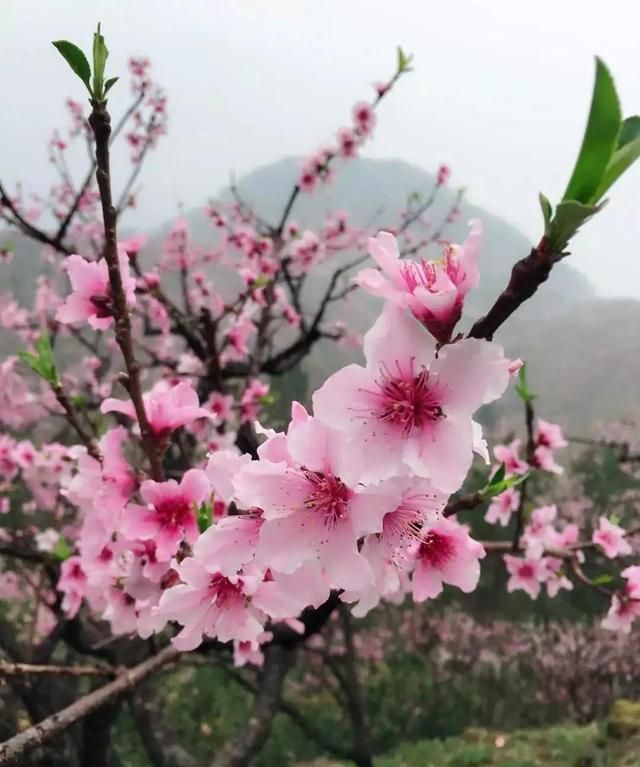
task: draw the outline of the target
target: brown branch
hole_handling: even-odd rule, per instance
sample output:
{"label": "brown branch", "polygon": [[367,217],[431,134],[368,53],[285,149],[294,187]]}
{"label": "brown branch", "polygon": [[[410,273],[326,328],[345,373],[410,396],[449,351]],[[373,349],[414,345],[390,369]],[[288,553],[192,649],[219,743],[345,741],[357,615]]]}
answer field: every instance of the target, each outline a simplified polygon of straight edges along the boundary
{"label": "brown branch", "polygon": [[116,208],[118,218],[122,214],[130,192],[142,169],[145,157],[152,146],[152,132],[155,125],[155,114],[152,115],[146,127],[147,134],[145,140],[145,144],[140,154],[135,160],[134,169],[124,187],[119,198]]}
{"label": "brown branch", "polygon": [[119,266],[117,239],[117,223],[118,213],[113,204],[111,186],[109,145],[111,132],[110,117],[105,102],[92,101],[92,111],[89,119],[96,141],[97,180],[101,198],[105,235],[104,257],[107,263],[112,294],[116,339],[121,350],[127,371],[126,387],[133,403],[141,433],[142,443],[149,462],[153,480],[162,481],[164,477],[161,448],[152,430],[146,414],[140,380],[140,367],[134,353],[130,315]]}
{"label": "brown branch", "polygon": [[[15,206],[0,182],[0,215],[11,225],[19,229],[29,237],[43,244],[50,246],[66,255],[70,255],[72,251],[56,243],[55,239],[42,230],[36,227],[26,220]],[[11,218],[4,215],[1,210],[4,206],[11,212]]]}
{"label": "brown branch", "polygon": [[138,665],[123,672],[113,681],[89,693],[62,710],[0,744],[0,765],[16,763],[23,758],[25,754],[63,732],[76,722],[86,717],[94,711],[132,689],[146,678],[177,658],[180,653],[172,646],[168,646],[151,658]]}
{"label": "brown branch", "polygon": [[449,501],[446,505],[443,511],[443,516],[447,518],[463,511],[472,509],[479,505],[485,500],[480,491],[463,495]]}
{"label": "brown branch", "polygon": [[70,666],[51,665],[51,664],[36,665],[27,663],[12,663],[0,660],[0,678],[12,676],[37,675],[55,675],[84,677],[89,676],[115,676],[117,673],[114,668],[107,666],[88,665]]}
{"label": "brown branch", "polygon": [[[586,550],[599,548],[600,545],[591,540],[580,541],[563,548],[546,547],[543,552],[543,556],[549,556],[567,560],[574,558],[577,552]],[[511,541],[481,541],[481,543],[488,553],[508,553],[513,551],[513,546]],[[628,537],[640,534],[640,525],[629,529],[624,534]],[[522,552],[525,550],[520,543],[515,551]]]}
{"label": "brown branch", "polygon": [[83,196],[90,185],[95,171],[96,165],[94,160],[83,182],[74,199],[74,201],[66,215],[62,221],[54,238],[55,248],[65,253],[65,249],[63,249],[63,240],[74,217],[78,210]]}
{"label": "brown branch", "polygon": [[517,310],[520,305],[533,296],[540,285],[546,281],[554,264],[562,258],[563,254],[553,252],[544,236],[538,246],[532,249],[529,255],[517,262],[513,267],[508,285],[500,295],[487,314],[475,322],[469,333],[469,337],[491,340],[497,329]]}
{"label": "brown branch", "polygon": [[64,391],[62,385],[58,384],[52,387],[57,400],[64,410],[66,415],[66,419],[76,432],[92,457],[101,462],[102,456],[97,444],[91,435],[86,432],[79,419],[75,407]]}
{"label": "brown branch", "polygon": [[[516,523],[512,542],[513,552],[518,549],[520,538],[523,529],[525,505],[527,501],[528,477],[525,477],[520,486],[519,499],[518,507],[516,513]],[[530,400],[525,400],[525,422],[527,434],[527,441],[526,454],[527,462],[531,465],[534,459],[535,447],[533,422],[534,418],[534,411]]]}
{"label": "brown branch", "polygon": [[15,545],[2,543],[4,544],[0,544],[0,556],[8,556],[26,562],[43,563],[47,561],[48,559],[47,555],[42,552],[25,549]]}

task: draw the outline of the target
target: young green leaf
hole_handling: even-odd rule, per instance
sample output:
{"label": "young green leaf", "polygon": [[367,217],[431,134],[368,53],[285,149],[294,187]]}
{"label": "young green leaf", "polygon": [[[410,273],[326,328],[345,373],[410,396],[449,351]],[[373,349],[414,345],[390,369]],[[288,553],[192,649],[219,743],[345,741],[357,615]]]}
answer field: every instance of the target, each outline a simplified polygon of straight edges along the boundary
{"label": "young green leaf", "polygon": [[488,483],[488,487],[499,484],[503,481],[506,475],[506,467],[503,461]]}
{"label": "young green leaf", "polygon": [[200,533],[204,533],[212,524],[213,514],[212,504],[203,503],[198,507],[197,518],[198,526]]}
{"label": "young green leaf", "polygon": [[529,389],[527,381],[527,373],[526,362],[520,369],[518,376],[518,382],[515,387],[516,392],[525,403],[531,403],[535,398],[535,396]]}
{"label": "young green leaf", "polygon": [[24,351],[19,351],[18,356],[22,362],[30,367],[35,373],[48,382],[51,386],[56,387],[60,385],[60,380],[57,371],[53,351],[48,334],[45,332],[35,341],[35,354]]}
{"label": "young green leaf", "polygon": [[609,71],[601,59],[596,58],[596,75],[589,117],[579,155],[566,191],[562,201],[575,201],[585,204],[592,202],[606,168],[616,148],[621,128],[622,120],[620,106],[613,80]]}
{"label": "young green leaf", "polygon": [[103,35],[101,33],[100,24],[98,24],[97,30],[94,34],[93,43],[93,88],[94,98],[98,100],[103,100],[106,93],[104,89],[104,77],[106,62],[108,56],[108,52]]}
{"label": "young green leaf", "polygon": [[553,215],[553,210],[550,202],[546,196],[539,192],[539,200],[543,215],[545,227],[545,235],[548,235],[550,231],[551,222]]}
{"label": "young green leaf", "polygon": [[85,85],[92,96],[93,96],[90,83],[91,77],[91,71],[89,63],[85,55],[79,47],[69,41],[63,40],[59,40],[52,43],[67,62],[72,69]]}
{"label": "young green leaf", "polygon": [[607,201],[604,201],[598,205],[586,205],[576,201],[564,200],[557,205],[553,219],[550,224],[549,231],[547,237],[549,248],[555,253],[562,253],[569,242],[575,235],[584,223],[603,208]]}
{"label": "young green leaf", "polygon": [[640,138],[640,116],[635,115],[625,119],[622,124],[618,142],[617,149],[624,147],[627,144]]}
{"label": "young green leaf", "polygon": [[402,73],[412,71],[411,64],[413,58],[412,54],[407,55],[399,45],[397,51],[397,69],[398,73]]}
{"label": "young green leaf", "polygon": [[602,574],[590,580],[593,585],[606,585],[610,583],[614,580],[614,576],[607,574]]}
{"label": "young green leaf", "polygon": [[594,200],[599,200],[616,181],[640,156],[640,117],[635,116],[625,119],[622,125],[617,148],[610,160],[601,179],[599,186],[593,196]]}
{"label": "young green leaf", "polygon": [[[528,478],[529,473],[514,475],[506,477],[504,470],[504,463],[485,487],[479,491],[480,496],[482,500],[486,500],[501,494],[506,490],[517,486],[523,482]],[[498,480],[498,475],[502,469],[502,474]]]}
{"label": "young green leaf", "polygon": [[104,90],[104,94],[105,98],[109,91],[112,87],[119,79],[119,77],[112,77],[114,78],[110,78],[105,81]]}
{"label": "young green leaf", "polygon": [[56,558],[61,561],[68,559],[72,554],[73,550],[70,544],[64,536],[61,536],[58,540],[53,549],[51,553]]}

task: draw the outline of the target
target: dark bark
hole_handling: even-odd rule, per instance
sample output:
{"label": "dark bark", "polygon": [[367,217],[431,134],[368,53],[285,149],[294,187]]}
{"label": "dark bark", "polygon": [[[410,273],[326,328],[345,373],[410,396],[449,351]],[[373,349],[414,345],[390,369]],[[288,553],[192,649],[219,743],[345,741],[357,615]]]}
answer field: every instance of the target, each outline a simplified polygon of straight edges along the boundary
{"label": "dark bark", "polygon": [[370,733],[366,719],[363,696],[357,669],[357,662],[358,658],[354,640],[354,634],[351,616],[346,606],[341,606],[340,615],[345,645],[344,671],[343,688],[347,705],[347,712],[351,721],[354,754],[352,759],[358,767],[373,767]]}
{"label": "dark bark", "polygon": [[198,767],[197,761],[177,742],[177,738],[160,710],[160,705],[157,695],[151,686],[144,684],[130,698],[129,704],[139,735],[149,759],[154,767]]}
{"label": "dark bark", "polygon": [[70,705],[36,724],[0,745],[0,765],[21,763],[27,753],[52,739],[103,706],[113,703],[117,698],[129,691],[153,673],[175,659],[179,653],[170,645],[156,655],[133,668],[126,670],[113,681],[80,698]]}
{"label": "dark bark", "polygon": [[279,710],[285,678],[295,659],[293,651],[282,647],[270,646],[265,651],[265,660],[253,708],[245,727],[233,738],[225,743],[211,763],[211,767],[246,767],[259,752],[269,737],[274,719]]}
{"label": "dark bark", "polygon": [[533,296],[541,284],[547,280],[554,264],[562,258],[562,254],[555,253],[549,249],[544,237],[536,248],[532,249],[529,255],[517,262],[513,267],[508,285],[500,295],[487,314],[475,322],[469,333],[469,337],[482,339],[491,340],[496,331],[518,308],[525,301]]}
{"label": "dark bark", "polygon": [[113,748],[112,728],[121,706],[120,701],[116,701],[95,711],[87,717],[82,724],[82,731],[80,763],[81,767],[114,767],[116,760]]}

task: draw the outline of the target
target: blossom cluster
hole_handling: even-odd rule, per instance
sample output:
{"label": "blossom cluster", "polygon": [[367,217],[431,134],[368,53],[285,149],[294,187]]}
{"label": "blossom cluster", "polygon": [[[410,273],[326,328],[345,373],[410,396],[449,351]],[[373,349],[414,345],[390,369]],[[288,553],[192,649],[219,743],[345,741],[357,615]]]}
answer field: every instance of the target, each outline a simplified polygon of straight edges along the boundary
{"label": "blossom cluster", "polygon": [[[461,524],[442,515],[448,497],[462,486],[475,452],[487,457],[480,425],[472,419],[475,410],[503,395],[513,366],[496,343],[467,338],[442,346],[412,311],[390,300],[364,339],[365,365],[350,365],[333,374],[313,396],[313,414],[294,402],[290,423],[282,433],[260,428],[265,438],[254,461],[232,448],[213,450],[205,461],[175,479],[156,481],[139,477],[126,459],[130,438],[122,425],[107,431],[98,444],[102,462],[86,453],[78,456],[76,473],[63,493],[81,511],[77,555],[65,560],[59,587],[64,593],[67,612],[75,614],[83,598],[111,624],[113,633],[136,632],[144,637],[172,622],[183,626],[173,641],[183,650],[193,649],[206,638],[235,642],[237,658],[255,657],[275,623],[285,621],[296,631],[303,608],[320,606],[334,590],[361,616],[383,599],[400,599],[409,591],[417,602],[438,596],[446,582],[468,592],[477,586],[484,549]],[[159,385],[143,398],[150,427],[159,444],[166,444],[175,430],[183,426],[198,436],[198,423],[219,419],[226,406],[218,397],[219,413],[200,403],[189,381]],[[103,401],[101,411],[136,419],[132,402],[110,398]],[[369,241],[372,254],[378,250],[380,236]],[[94,316],[89,302],[87,320]]]}

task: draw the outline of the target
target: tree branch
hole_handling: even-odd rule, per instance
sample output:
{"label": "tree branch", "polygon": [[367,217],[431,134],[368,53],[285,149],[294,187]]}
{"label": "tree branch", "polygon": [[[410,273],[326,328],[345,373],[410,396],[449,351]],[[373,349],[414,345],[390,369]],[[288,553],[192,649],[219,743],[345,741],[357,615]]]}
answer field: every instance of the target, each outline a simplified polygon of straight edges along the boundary
{"label": "tree branch", "polygon": [[547,240],[543,237],[538,246],[532,249],[530,254],[516,263],[513,267],[509,283],[486,315],[475,322],[469,333],[469,337],[491,340],[496,331],[511,315],[520,305],[533,296],[540,285],[546,281],[554,264],[562,258],[564,254],[555,253],[550,250]]}
{"label": "tree branch", "polygon": [[30,751],[48,741],[55,736],[63,732],[70,726],[134,687],[149,676],[178,657],[179,652],[171,644],[151,658],[119,675],[115,680],[93,691],[62,710],[0,744],[0,765],[6,765],[15,763]]}
{"label": "tree branch", "polygon": [[140,429],[143,446],[149,462],[153,479],[161,482],[164,478],[160,447],[151,428],[145,409],[140,379],[140,367],[134,353],[130,315],[119,266],[117,239],[117,223],[118,213],[113,204],[111,187],[109,147],[111,131],[110,118],[105,102],[93,102],[89,119],[96,141],[97,180],[101,199],[105,234],[104,256],[107,263],[112,293],[116,338],[124,359],[127,372],[126,387],[133,403]]}
{"label": "tree branch", "polygon": [[12,663],[0,660],[0,678],[12,676],[37,675],[52,675],[75,676],[81,677],[90,676],[114,676],[118,673],[113,667],[92,665],[64,666],[47,664],[39,665],[24,663]]}

